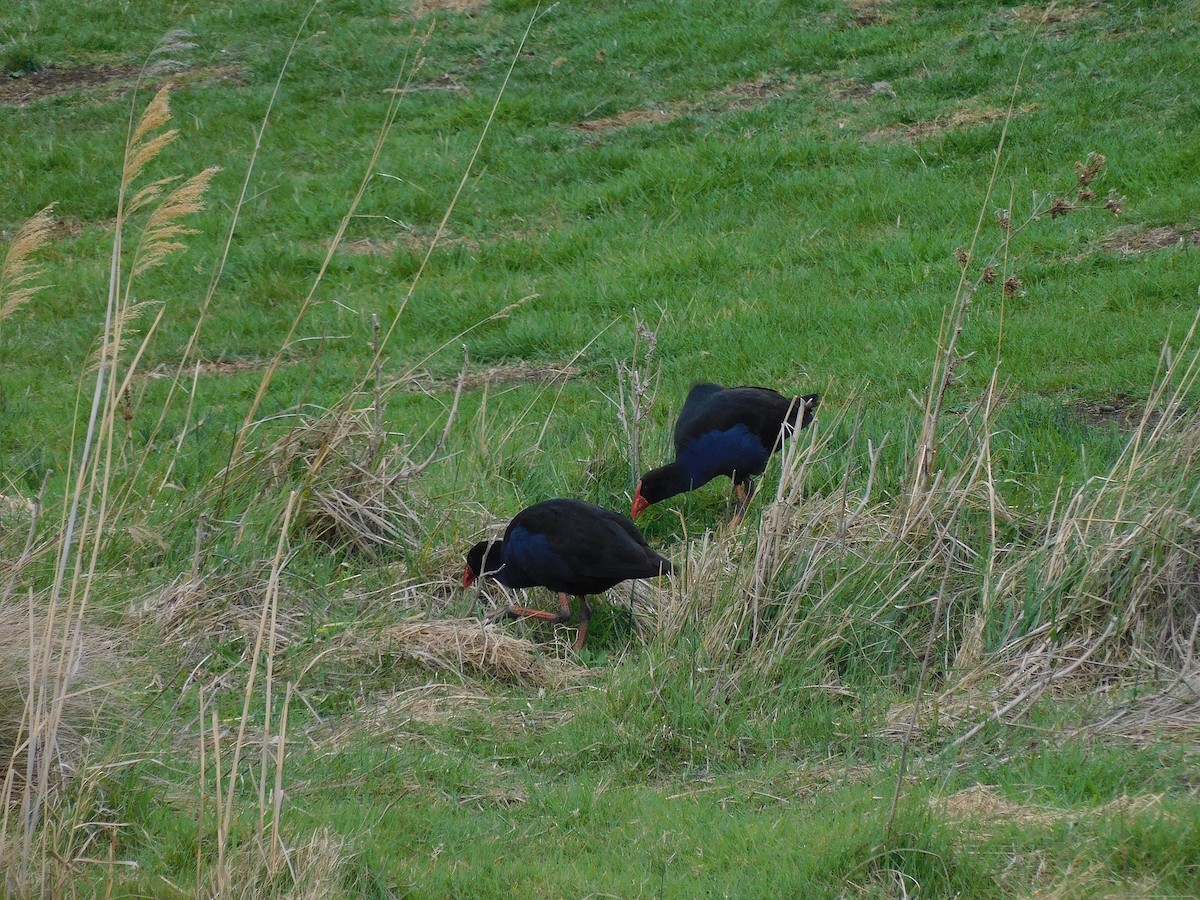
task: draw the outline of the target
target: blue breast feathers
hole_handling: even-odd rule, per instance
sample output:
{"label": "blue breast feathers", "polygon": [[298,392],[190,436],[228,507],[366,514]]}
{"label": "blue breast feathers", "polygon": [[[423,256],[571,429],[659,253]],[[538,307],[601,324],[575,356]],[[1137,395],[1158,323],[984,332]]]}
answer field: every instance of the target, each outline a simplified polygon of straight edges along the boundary
{"label": "blue breast feathers", "polygon": [[696,488],[720,475],[734,476],[735,472],[739,479],[759,474],[765,467],[770,455],[771,447],[765,447],[759,438],[743,423],[724,431],[712,431],[699,435],[677,450],[677,461],[684,469]]}
{"label": "blue breast feathers", "polygon": [[571,577],[571,568],[567,560],[551,548],[547,535],[534,533],[524,528],[518,527],[510,531],[505,538],[504,560],[505,564],[504,583],[513,588],[540,586],[553,587]]}

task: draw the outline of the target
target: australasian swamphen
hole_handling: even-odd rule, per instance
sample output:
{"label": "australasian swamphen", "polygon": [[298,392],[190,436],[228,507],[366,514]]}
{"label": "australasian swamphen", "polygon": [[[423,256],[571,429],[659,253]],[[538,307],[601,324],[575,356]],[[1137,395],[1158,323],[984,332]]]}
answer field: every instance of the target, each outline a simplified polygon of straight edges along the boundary
{"label": "australasian swamphen", "polygon": [[581,598],[580,626],[574,645],[577,649],[584,645],[592,612],[586,595],[600,593],[627,579],[654,577],[672,572],[672,564],[649,546],[638,529],[627,517],[593,504],[573,499],[554,499],[531,505],[517,514],[508,525],[502,540],[478,543],[467,552],[463,586],[467,587],[484,574],[511,588],[544,587],[559,593],[560,609],[559,613],[509,606],[494,616],[529,616],[557,623],[565,622],[571,617],[570,595]]}
{"label": "australasian swamphen", "polygon": [[772,453],[779,449],[781,431],[786,423],[786,437],[811,424],[819,399],[816,393],[790,398],[772,389],[747,386],[727,388],[711,383],[697,383],[692,386],[677,421],[674,434],[676,460],[668,465],[647,472],[638,483],[631,507],[631,517],[635,519],[650,505],[700,486],[723,474],[733,479],[739,500],[733,522],[739,522],[750,502],[753,477],[763,472]]}

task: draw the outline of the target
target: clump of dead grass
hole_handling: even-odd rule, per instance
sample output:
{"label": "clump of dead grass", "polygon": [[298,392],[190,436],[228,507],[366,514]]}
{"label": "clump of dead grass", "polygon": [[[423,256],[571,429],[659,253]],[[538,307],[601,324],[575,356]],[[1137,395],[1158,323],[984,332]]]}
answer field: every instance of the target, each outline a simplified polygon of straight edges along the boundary
{"label": "clump of dead grass", "polygon": [[1101,241],[1099,247],[1102,252],[1127,256],[1140,254],[1158,250],[1175,248],[1184,249],[1200,246],[1200,231],[1186,226],[1129,226],[1115,231]]}
{"label": "clump of dead grass", "polygon": [[[142,600],[139,614],[155,623],[164,643],[177,649],[186,661],[195,662],[212,652],[215,647],[239,645],[248,653],[259,631],[262,608],[272,584],[270,560],[247,566],[228,565],[212,572],[191,574],[180,578]],[[283,650],[303,633],[306,614],[299,592],[284,583],[278,583],[279,605],[272,622],[274,646]]]}
{"label": "clump of dead grass", "polygon": [[350,857],[344,840],[327,828],[321,828],[305,837],[289,840],[281,837],[282,848],[277,857],[268,856],[256,841],[248,841],[240,845],[224,862],[222,868],[209,872],[200,895],[228,900],[253,900],[264,897],[275,897],[288,900],[317,900],[350,896],[345,887],[345,873]]}
{"label": "clump of dead grass", "polygon": [[[0,781],[5,808],[20,802],[30,777],[45,754],[51,774],[50,790],[58,792],[64,775],[77,770],[80,749],[100,707],[112,700],[111,692],[102,686],[121,666],[115,644],[106,634],[92,627],[67,638],[78,645],[68,657],[61,634],[55,632],[55,623],[47,618],[45,610],[31,600],[30,605],[10,603],[0,606]],[[73,668],[73,691],[39,713],[29,708],[44,667],[53,674],[69,661]],[[36,760],[29,757],[31,720],[36,730],[40,724],[53,723],[54,729],[48,740],[33,742],[38,747]]]}
{"label": "clump of dead grass", "polygon": [[340,653],[343,658],[355,660],[355,665],[365,667],[393,664],[397,661],[410,661],[434,671],[454,674],[463,677],[479,677],[539,686],[552,686],[570,683],[580,677],[582,670],[570,662],[546,657],[533,642],[511,636],[492,624],[473,619],[448,619],[431,621],[412,620],[354,635]]}
{"label": "clump of dead grass", "polygon": [[1133,700],[1123,703],[1086,728],[1087,732],[1123,740],[1140,747],[1153,746],[1167,739],[1200,744],[1200,668],[1194,664],[1181,672],[1178,678],[1156,691],[1147,692]]}
{"label": "clump of dead grass", "polygon": [[[873,129],[863,136],[868,140],[899,140],[911,142],[922,140],[947,132],[1003,122],[1011,116],[1008,110],[992,107],[983,107],[971,109],[959,109],[947,115],[907,124],[900,124]],[[1012,110],[1012,115],[1023,115],[1036,110],[1036,104],[1026,104]]]}
{"label": "clump of dead grass", "polygon": [[[400,383],[384,384],[381,361],[376,351],[373,390],[365,397],[351,394],[341,406],[330,409],[299,409],[292,412],[291,426],[279,437],[243,454],[218,478],[222,497],[231,486],[248,485],[256,498],[277,494],[299,476],[303,486],[297,522],[313,538],[340,550],[347,550],[374,557],[383,552],[399,552],[415,548],[426,508],[418,477],[441,456],[456,417],[466,376],[467,361],[464,348],[464,362],[442,431],[423,460],[414,458],[416,440],[388,431],[384,423],[387,402]],[[375,347],[379,347],[379,325],[375,322]]]}

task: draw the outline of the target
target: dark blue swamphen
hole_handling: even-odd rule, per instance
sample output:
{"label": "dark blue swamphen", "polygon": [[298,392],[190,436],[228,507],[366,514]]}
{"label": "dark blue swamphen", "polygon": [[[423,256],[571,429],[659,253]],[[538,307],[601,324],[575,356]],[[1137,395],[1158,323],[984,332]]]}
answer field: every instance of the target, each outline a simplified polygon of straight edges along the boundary
{"label": "dark blue swamphen", "polygon": [[584,645],[592,612],[586,595],[600,593],[627,579],[654,577],[672,572],[671,562],[652,550],[634,523],[622,515],[587,502],[570,499],[552,499],[525,508],[509,522],[502,540],[478,543],[468,551],[462,585],[467,588],[478,578],[486,575],[511,588],[545,587],[559,593],[560,609],[558,613],[508,606],[492,617],[533,617],[557,623],[567,622],[571,615],[570,595],[581,599],[580,625],[574,645],[577,650]]}
{"label": "dark blue swamphen", "polygon": [[779,449],[781,432],[787,438],[810,424],[820,401],[817,393],[790,398],[772,389],[746,386],[727,388],[711,383],[697,383],[692,386],[676,423],[674,435],[676,458],[674,462],[646,473],[639,482],[632,503],[631,516],[634,520],[650,505],[701,486],[723,474],[734,481],[739,503],[733,519],[735,523],[740,521],[750,501],[753,477],[764,471],[772,453]]}

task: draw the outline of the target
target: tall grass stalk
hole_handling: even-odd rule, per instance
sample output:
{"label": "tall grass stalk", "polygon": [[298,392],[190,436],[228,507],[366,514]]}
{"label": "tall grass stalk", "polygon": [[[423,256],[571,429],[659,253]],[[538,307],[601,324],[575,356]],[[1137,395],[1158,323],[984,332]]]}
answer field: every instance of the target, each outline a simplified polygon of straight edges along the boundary
{"label": "tall grass stalk", "polygon": [[[21,839],[19,863],[5,853],[6,879],[15,890],[29,890],[34,869],[34,850],[39,849],[43,871],[53,855],[47,843],[35,846],[53,779],[64,712],[72,697],[84,647],[83,625],[106,528],[119,402],[125,383],[118,380],[127,327],[138,309],[132,302],[132,283],[183,246],[179,239],[191,233],[181,222],[202,207],[204,193],[216,169],[207,169],[168,192],[169,178],[153,182],[130,196],[140,174],[175,138],[175,130],[163,130],[170,121],[169,89],[164,87],[154,96],[126,143],[110,267],[109,288],[87,427],[78,452],[60,534],[52,586],[35,614],[33,589],[30,593],[31,658],[23,728],[25,769],[18,814]],[[153,206],[128,266],[125,261],[123,236],[129,213]],[[155,325],[151,326],[129,364],[130,373],[136,367]],[[3,832],[7,836],[12,805],[6,789]]]}

